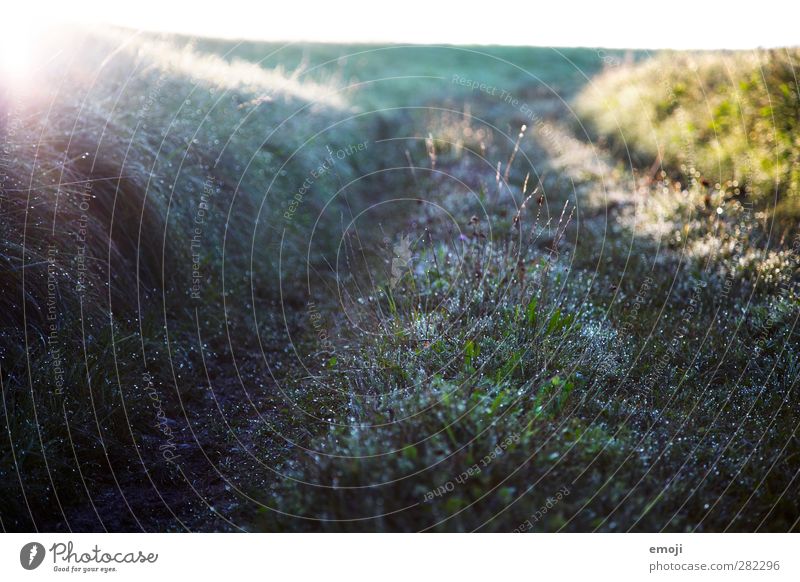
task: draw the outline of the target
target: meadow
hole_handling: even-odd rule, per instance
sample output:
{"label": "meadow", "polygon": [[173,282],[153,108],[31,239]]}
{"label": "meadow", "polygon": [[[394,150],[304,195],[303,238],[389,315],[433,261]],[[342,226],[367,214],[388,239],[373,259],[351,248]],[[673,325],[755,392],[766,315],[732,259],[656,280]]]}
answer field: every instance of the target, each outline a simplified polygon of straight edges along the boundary
{"label": "meadow", "polygon": [[64,49],[23,84],[3,81],[0,223],[0,371],[4,433],[0,440],[0,525],[8,531],[796,531],[799,523],[798,376],[798,115],[797,50],[691,53],[512,47],[404,46],[245,43],[114,31],[56,39]]}

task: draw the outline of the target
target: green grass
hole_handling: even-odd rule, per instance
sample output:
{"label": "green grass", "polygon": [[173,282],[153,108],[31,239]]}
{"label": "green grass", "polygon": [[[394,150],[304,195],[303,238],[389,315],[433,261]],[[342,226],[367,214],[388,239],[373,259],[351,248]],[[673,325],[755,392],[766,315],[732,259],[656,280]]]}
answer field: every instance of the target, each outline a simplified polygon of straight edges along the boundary
{"label": "green grass", "polygon": [[[6,432],[1,441],[0,517],[6,530],[109,530],[612,531],[787,531],[797,527],[797,388],[798,240],[792,226],[774,227],[763,174],[741,174],[742,134],[724,119],[730,77],[753,80],[751,55],[662,56],[634,65],[645,54],[573,49],[279,45],[147,36],[115,51],[115,39],[98,35],[47,68],[34,100],[4,96],[4,144],[14,158],[1,194],[0,359]],[[765,116],[749,115],[781,85],[786,56],[771,55],[765,84],[743,87],[741,112],[754,129],[746,150],[763,166],[772,146]],[[691,133],[697,171],[685,177],[675,137],[702,118],[700,94],[719,111],[713,129],[725,141],[718,188],[702,184],[716,172],[719,149],[705,130]],[[778,124],[780,205],[793,200],[791,127]],[[687,87],[668,112],[653,78],[663,75]],[[576,127],[572,105],[602,142],[592,145]],[[785,122],[792,91],[774,113]],[[331,148],[350,151],[324,168]],[[701,63],[688,80],[684,58]],[[61,348],[60,381],[52,346]],[[88,269],[81,266],[84,232]]]}
{"label": "green grass", "polygon": [[[598,72],[609,62],[621,62],[627,58],[641,58],[644,53],[636,51],[602,50],[567,48],[516,47],[497,46],[397,45],[360,44],[348,45],[301,43],[238,42],[209,39],[181,39],[199,50],[221,55],[230,62],[241,60],[258,63],[266,67],[277,66],[315,80],[335,83],[361,107],[376,108],[409,107],[424,105],[430,101],[461,101],[471,90],[452,81],[455,76],[496,88],[520,99],[542,92],[567,94],[581,87],[587,78]],[[481,99],[482,92],[478,86],[468,100]]]}
{"label": "green grass", "polygon": [[[350,320],[362,318],[385,332],[369,338],[358,332],[344,337],[334,368],[321,373],[319,384],[352,397],[345,409],[349,421],[333,426],[287,466],[288,477],[272,489],[280,511],[307,518],[302,522],[264,510],[259,529],[497,531],[660,531],[785,530],[794,527],[797,505],[786,496],[793,483],[797,412],[797,290],[788,280],[797,268],[796,251],[773,251],[757,258],[766,238],[743,210],[729,206],[724,217],[692,207],[673,212],[673,220],[686,222],[684,238],[664,247],[645,232],[625,225],[598,256],[595,241],[571,223],[560,238],[556,211],[553,222],[543,224],[544,206],[524,209],[518,232],[497,205],[488,222],[467,240],[416,249],[415,262],[425,267],[367,307],[347,305]],[[472,209],[442,192],[448,185],[431,181],[428,193],[467,226]],[[447,167],[458,176],[476,171],[460,158]],[[554,211],[571,192],[554,188],[548,191]],[[659,200],[664,184],[658,184],[643,206],[671,203]],[[709,259],[698,251],[712,243],[725,250]],[[581,186],[597,189],[597,178],[589,175]],[[762,283],[759,274],[774,269],[773,277]],[[430,299],[439,293],[448,298],[444,305]],[[739,225],[748,224],[757,230],[744,235]],[[573,259],[592,269],[567,267]],[[441,240],[445,233],[433,230],[432,240]],[[629,261],[631,243],[638,262]]]}
{"label": "green grass", "polygon": [[620,154],[631,154],[638,163],[649,165],[660,161],[673,177],[684,184],[701,183],[712,193],[723,193],[726,198],[745,197],[790,220],[797,217],[800,180],[797,137],[800,114],[800,93],[796,72],[800,53],[795,49],[777,49],[738,53],[704,53],[694,54],[666,53],[638,66],[619,68],[596,79],[576,101],[577,110],[594,133],[607,139]]}
{"label": "green grass", "polygon": [[[116,52],[114,38],[99,36],[82,45],[71,68],[56,60],[43,74],[44,81],[65,83],[47,116],[46,102],[15,95],[9,86],[4,108],[11,121],[3,136],[13,163],[3,186],[2,252],[3,382],[7,408],[16,425],[3,449],[3,514],[6,528],[31,528],[31,518],[19,502],[24,488],[36,519],[66,527],[59,505],[87,505],[89,494],[77,479],[78,464],[96,465],[91,482],[114,487],[109,464],[124,473],[139,462],[138,446],[157,471],[168,472],[158,449],[159,431],[152,402],[142,395],[144,374],[152,377],[175,430],[190,439],[184,405],[198,397],[186,387],[208,383],[198,350],[210,357],[226,348],[225,330],[243,326],[254,307],[272,305],[281,292],[273,283],[279,275],[277,248],[283,234],[285,246],[302,245],[325,200],[309,195],[288,220],[283,217],[294,193],[326,155],[325,144],[352,144],[368,135],[357,120],[331,127],[345,106],[324,87],[244,64],[234,68],[218,58],[164,43],[134,43]],[[370,160],[351,156],[314,182],[317,192],[370,167]],[[67,375],[56,391],[53,348],[59,351]],[[299,255],[288,254],[282,267],[285,272],[299,269]],[[336,235],[323,217],[320,238]],[[223,306],[223,273],[225,297],[237,297],[232,308]],[[266,345],[279,339],[272,329],[262,338]],[[255,350],[256,336],[236,348]],[[47,472],[71,476],[50,483]],[[14,472],[30,477],[21,487]],[[284,292],[293,293],[294,279],[285,283]],[[76,459],[70,447],[70,439],[78,442]],[[200,334],[213,338],[199,345]],[[15,461],[9,444],[18,450]]]}

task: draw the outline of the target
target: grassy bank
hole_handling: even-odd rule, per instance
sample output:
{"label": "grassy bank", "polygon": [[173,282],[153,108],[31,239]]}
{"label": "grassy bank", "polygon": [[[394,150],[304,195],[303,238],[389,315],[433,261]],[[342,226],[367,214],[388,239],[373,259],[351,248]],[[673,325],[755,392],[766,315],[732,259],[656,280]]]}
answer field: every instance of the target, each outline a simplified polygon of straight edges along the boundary
{"label": "grassy bank", "polygon": [[[444,208],[462,228],[453,235],[437,212],[427,210],[405,227],[415,245],[410,269],[395,287],[388,286],[347,307],[348,321],[362,323],[346,336],[318,381],[351,398],[325,434],[286,465],[286,477],[273,490],[278,507],[293,518],[264,510],[259,528],[353,531],[428,529],[438,531],[658,531],[787,530],[796,526],[798,509],[790,494],[796,470],[797,382],[797,238],[780,251],[765,251],[768,237],[751,210],[729,208],[726,217],[691,206],[671,207],[662,182],[638,192],[632,175],[614,170],[614,158],[605,156],[564,134],[571,157],[552,156],[553,139],[533,135],[522,158],[545,172],[540,188],[528,201],[522,183],[509,185],[493,203],[481,204],[480,188],[473,197],[445,179],[428,181],[423,199]],[[436,162],[463,181],[483,174],[483,185],[497,178],[489,165],[467,153]],[[625,201],[609,201],[609,191],[628,191]],[[664,234],[663,208],[670,208],[671,221]]]}
{"label": "grassy bank", "polygon": [[[147,40],[124,34],[60,39],[66,49],[34,78],[4,87],[3,140],[6,163],[2,205],[2,374],[5,417],[10,427],[3,445],[3,526],[29,530],[35,522],[49,528],[103,528],[102,509],[92,516],[92,500],[99,497],[103,506],[140,507],[108,517],[112,529],[147,527],[152,515],[137,516],[145,505],[157,508],[149,514],[172,517],[169,506],[188,496],[197,469],[170,462],[184,448],[217,438],[223,451],[225,439],[214,435],[223,421],[197,409],[208,397],[202,387],[234,373],[222,360],[284,342],[279,323],[268,316],[283,292],[293,296],[301,281],[301,253],[278,253],[280,247],[302,248],[317,217],[322,246],[330,247],[340,202],[335,201],[326,218],[320,211],[327,200],[319,193],[371,166],[358,149],[315,178],[307,196],[294,197],[329,154],[326,146],[343,148],[363,142],[369,131],[346,119],[348,104],[324,86],[244,63],[236,64],[164,41]],[[249,337],[232,345],[226,338],[247,328]]]}
{"label": "grassy bank", "polygon": [[800,94],[796,72],[800,54],[795,48],[733,53],[663,54],[638,66],[617,68],[594,80],[576,101],[576,108],[595,136],[603,136],[619,154],[630,155],[637,165],[667,170],[672,178],[688,186],[694,183],[707,189],[710,195],[721,195],[727,199],[745,198],[788,220],[796,219],[800,212],[800,145],[797,140],[800,111]]}

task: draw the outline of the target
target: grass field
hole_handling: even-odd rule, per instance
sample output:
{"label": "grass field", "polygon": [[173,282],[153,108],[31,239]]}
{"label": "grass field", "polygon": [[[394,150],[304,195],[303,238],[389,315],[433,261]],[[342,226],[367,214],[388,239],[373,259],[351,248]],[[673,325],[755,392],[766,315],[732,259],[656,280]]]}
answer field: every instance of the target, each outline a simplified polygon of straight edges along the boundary
{"label": "grass field", "polygon": [[110,33],[57,40],[65,49],[24,84],[3,81],[0,354],[4,434],[0,439],[0,526],[9,531],[263,531],[789,531],[798,529],[798,319],[797,142],[797,51],[704,54],[508,47],[285,45]]}

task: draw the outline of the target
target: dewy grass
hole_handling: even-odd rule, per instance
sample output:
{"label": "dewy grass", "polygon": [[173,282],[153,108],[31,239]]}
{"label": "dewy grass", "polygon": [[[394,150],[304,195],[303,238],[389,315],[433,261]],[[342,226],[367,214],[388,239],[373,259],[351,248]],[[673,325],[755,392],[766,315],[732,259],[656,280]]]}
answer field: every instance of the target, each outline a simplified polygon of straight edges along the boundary
{"label": "dewy grass", "polygon": [[[168,428],[178,434],[181,412],[180,388],[169,389],[169,380],[201,382],[199,362],[189,363],[199,321],[215,336],[220,323],[217,291],[225,274],[226,293],[256,290],[255,300],[271,301],[280,291],[265,283],[276,277],[275,227],[288,202],[288,186],[316,167],[316,155],[293,155],[316,135],[306,117],[321,121],[341,108],[341,101],[328,89],[251,65],[229,65],[215,56],[134,40],[119,47],[109,35],[78,44],[79,53],[51,63],[39,82],[60,88],[49,114],[46,100],[16,98],[10,88],[4,106],[4,150],[12,161],[3,184],[3,287],[2,298],[4,402],[16,421],[3,450],[4,466],[34,477],[22,484],[4,472],[3,516],[6,527],[24,528],[46,517],[66,527],[65,507],[93,495],[79,479],[56,479],[47,487],[47,474],[75,474],[83,465],[105,467],[106,478],[95,474],[98,484],[112,476],[110,466],[127,457],[142,459],[126,443],[139,447]],[[342,145],[364,140],[354,124],[324,137]],[[297,212],[299,225],[320,208],[320,198],[311,198]],[[352,171],[352,158],[336,164],[338,179]],[[155,390],[161,393],[164,409],[150,410]],[[25,490],[32,510],[29,514],[16,502]],[[233,326],[243,318],[239,307],[227,313]],[[144,447],[146,459],[160,450],[156,442]],[[307,237],[298,226],[286,239]],[[317,189],[330,185],[332,176],[321,177]],[[165,349],[173,361],[163,368]],[[259,265],[250,281],[251,264]]]}
{"label": "dewy grass", "polygon": [[[798,149],[788,141],[795,88],[781,86],[793,70],[794,53],[675,55],[620,67],[622,53],[521,48],[288,46],[147,36],[118,39],[114,35],[88,38],[48,67],[31,99],[4,98],[0,326],[0,378],[5,431],[0,446],[0,516],[4,529],[101,530],[655,531],[792,530],[800,512],[793,490],[797,468],[798,233],[792,225],[771,221],[795,199],[791,165]],[[593,78],[572,103],[603,142],[591,144],[570,119],[573,91],[604,66],[613,69]],[[775,168],[764,162],[774,145],[766,134],[773,120],[780,144]],[[713,125],[707,125],[696,96],[709,94]],[[468,89],[453,78],[499,88],[497,95]],[[766,186],[775,169],[778,213]],[[622,136],[637,154],[631,165],[619,140]],[[751,131],[744,136],[731,120],[736,113]],[[760,86],[752,76],[759,66],[769,74]],[[767,115],[762,100],[782,95]],[[700,84],[685,78],[691,61]],[[741,169],[748,151],[757,167]]]}

